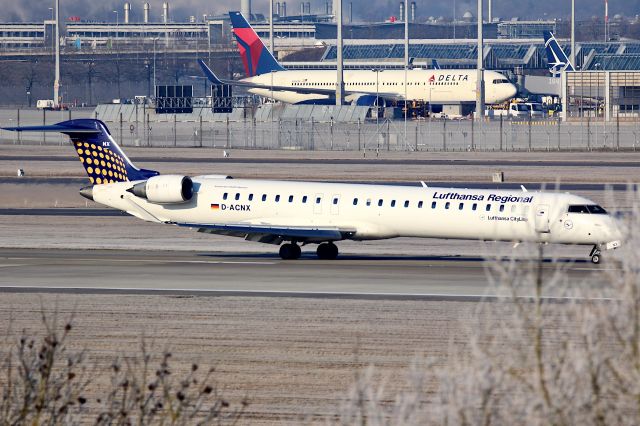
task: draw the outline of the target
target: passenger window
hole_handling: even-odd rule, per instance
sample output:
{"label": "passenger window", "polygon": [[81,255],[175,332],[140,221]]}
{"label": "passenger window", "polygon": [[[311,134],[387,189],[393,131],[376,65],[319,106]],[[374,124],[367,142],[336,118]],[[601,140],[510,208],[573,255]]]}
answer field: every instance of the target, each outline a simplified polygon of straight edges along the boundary
{"label": "passenger window", "polygon": [[431,205],[431,208],[434,209],[436,208],[437,204],[434,200]]}
{"label": "passenger window", "polygon": [[407,199],[404,203],[404,207],[407,208],[409,207],[409,202]]}
{"label": "passenger window", "polygon": [[504,212],[505,208],[505,205],[503,204],[501,204],[499,208],[500,213],[501,212]]}
{"label": "passenger window", "polygon": [[378,204],[379,207],[382,207],[383,203],[383,200],[381,199],[379,199]]}
{"label": "passenger window", "polygon": [[254,196],[253,194],[249,194],[248,199],[250,201],[252,201]]}
{"label": "passenger window", "polygon": [[463,210],[464,204],[465,203],[459,203],[459,210]]}
{"label": "passenger window", "polygon": [[307,201],[307,197],[306,195],[302,197],[302,203],[306,203]]}
{"label": "passenger window", "polygon": [[294,197],[291,195],[290,195],[288,199],[289,204],[290,203],[293,202]]}
{"label": "passenger window", "polygon": [[368,207],[371,206],[371,199],[367,199],[366,202],[366,204]]}
{"label": "passenger window", "polygon": [[423,208],[423,201],[419,201],[418,203],[418,207],[419,209]]}
{"label": "passenger window", "polygon": [[392,200],[391,203],[391,207],[395,207],[396,201],[397,200]]}
{"label": "passenger window", "polygon": [[320,204],[321,202],[321,197],[317,197],[316,200],[316,204]]}
{"label": "passenger window", "polygon": [[261,199],[264,203],[266,201],[267,197],[267,195],[265,194],[263,194]]}
{"label": "passenger window", "polygon": [[473,203],[472,206],[472,210],[475,211],[477,210],[477,203]]}
{"label": "passenger window", "polygon": [[223,196],[223,200],[227,200],[228,196],[228,193],[224,193]]}
{"label": "passenger window", "polygon": [[236,193],[235,195],[235,199],[236,201],[240,199],[240,193]]}
{"label": "passenger window", "polygon": [[355,207],[358,203],[358,198],[354,198],[353,200],[353,204]]}
{"label": "passenger window", "polygon": [[488,213],[491,209],[491,204],[486,204],[486,207],[485,209]]}
{"label": "passenger window", "polygon": [[280,195],[276,195],[275,198],[275,202],[279,202],[280,198]]}
{"label": "passenger window", "polygon": [[338,204],[338,198],[334,198],[333,200],[333,204],[336,205]]}
{"label": "passenger window", "polygon": [[450,202],[446,202],[445,205],[445,209],[449,209],[450,205]]}

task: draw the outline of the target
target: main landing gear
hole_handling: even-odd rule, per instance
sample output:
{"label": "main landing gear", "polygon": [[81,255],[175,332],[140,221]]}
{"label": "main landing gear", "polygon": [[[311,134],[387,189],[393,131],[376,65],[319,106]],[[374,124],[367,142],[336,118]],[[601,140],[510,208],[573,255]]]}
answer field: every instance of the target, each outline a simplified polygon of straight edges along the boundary
{"label": "main landing gear", "polygon": [[317,251],[317,255],[319,259],[328,260],[335,260],[337,257],[339,252],[337,246],[331,242],[323,243],[318,246]]}
{"label": "main landing gear", "polygon": [[295,243],[288,243],[281,245],[279,252],[280,257],[285,260],[294,260],[300,258],[301,254],[301,248]]}
{"label": "main landing gear", "polygon": [[592,249],[590,254],[591,258],[591,262],[594,264],[599,264],[602,260],[601,255],[601,251],[597,244]]}
{"label": "main landing gear", "polygon": [[[337,258],[339,251],[337,246],[332,242],[318,244],[317,253],[318,259],[329,260],[334,260]],[[284,260],[293,260],[301,258],[301,248],[295,243],[285,243],[280,246],[279,255]]]}

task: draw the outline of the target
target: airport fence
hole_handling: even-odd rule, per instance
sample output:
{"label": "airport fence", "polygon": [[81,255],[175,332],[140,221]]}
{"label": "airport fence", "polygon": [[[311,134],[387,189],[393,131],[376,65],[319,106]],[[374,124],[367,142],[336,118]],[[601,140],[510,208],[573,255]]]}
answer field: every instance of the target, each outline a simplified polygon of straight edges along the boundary
{"label": "airport fence", "polygon": [[[304,119],[276,119],[268,121],[259,121],[254,118],[237,115],[233,119],[202,115],[188,120],[173,114],[152,117],[141,114],[136,118],[106,120],[115,140],[124,146],[157,147],[201,147],[227,149],[338,150],[362,151],[364,155],[386,151],[559,151],[623,150],[632,151],[640,149],[640,121],[606,122],[592,118],[577,122],[565,122],[555,119],[517,121],[494,119],[480,124],[471,120],[422,119],[416,120],[361,119],[346,122],[329,120],[319,121]],[[33,125],[50,124],[67,119],[93,117],[92,109],[67,111],[0,110],[0,126]],[[17,133],[1,130],[0,144],[62,145],[68,142],[66,136],[49,133]]]}

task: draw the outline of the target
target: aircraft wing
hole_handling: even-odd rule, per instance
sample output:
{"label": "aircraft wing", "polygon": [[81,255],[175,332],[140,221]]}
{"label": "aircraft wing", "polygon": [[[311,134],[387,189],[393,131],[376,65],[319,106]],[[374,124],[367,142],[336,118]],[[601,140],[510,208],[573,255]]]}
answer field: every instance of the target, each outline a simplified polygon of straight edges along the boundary
{"label": "aircraft wing", "polygon": [[317,242],[336,241],[351,238],[355,233],[355,229],[342,229],[334,227],[281,226],[259,225],[243,223],[233,224],[219,224],[177,223],[178,226],[196,228],[199,232],[231,236],[242,237],[249,241],[278,244],[284,241],[313,242]]}

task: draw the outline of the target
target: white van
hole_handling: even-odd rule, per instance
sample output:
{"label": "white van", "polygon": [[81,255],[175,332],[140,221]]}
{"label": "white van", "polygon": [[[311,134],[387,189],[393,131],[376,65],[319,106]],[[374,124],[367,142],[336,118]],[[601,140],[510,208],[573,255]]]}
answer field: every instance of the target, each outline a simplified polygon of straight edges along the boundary
{"label": "white van", "polygon": [[544,117],[544,109],[541,103],[533,103],[527,102],[529,103],[512,103],[509,108],[509,114],[511,117],[526,118],[530,117],[533,118],[540,118]]}
{"label": "white van", "polygon": [[50,99],[44,100],[41,99],[36,101],[36,108],[42,110],[51,110],[54,108],[54,104],[53,100],[48,100]]}

